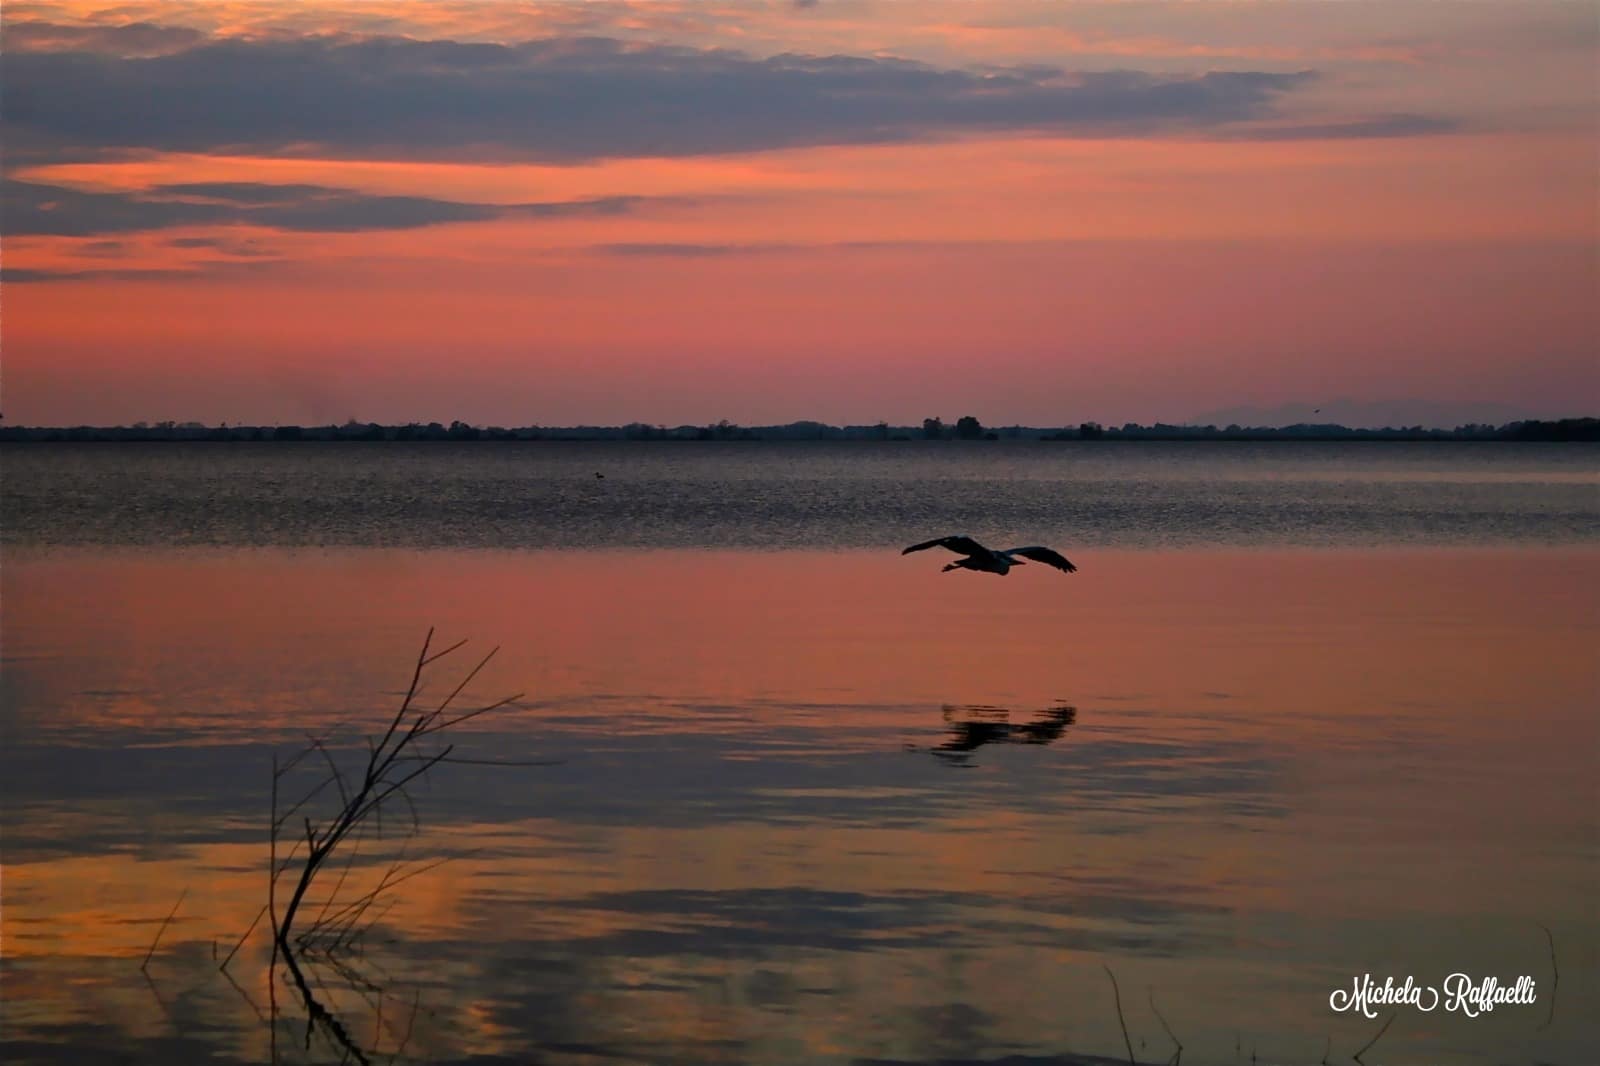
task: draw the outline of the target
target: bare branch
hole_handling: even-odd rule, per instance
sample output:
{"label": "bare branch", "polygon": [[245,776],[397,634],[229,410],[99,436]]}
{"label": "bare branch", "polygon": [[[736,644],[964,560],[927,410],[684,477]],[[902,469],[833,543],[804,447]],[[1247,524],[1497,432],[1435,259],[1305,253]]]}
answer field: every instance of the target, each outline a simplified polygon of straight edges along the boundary
{"label": "bare branch", "polygon": [[[398,1035],[395,1025],[383,1017],[383,991],[337,957],[356,950],[356,941],[369,934],[401,899],[396,893],[405,882],[437,867],[451,856],[425,862],[407,861],[408,843],[419,835],[421,822],[411,790],[419,779],[443,762],[512,766],[552,765],[553,760],[518,761],[453,757],[454,744],[423,743],[430,736],[505,706],[522,697],[520,693],[459,714],[446,715],[499,651],[497,647],[476,661],[433,709],[418,708],[428,667],[466,644],[464,640],[433,651],[434,629],[428,629],[403,698],[378,734],[366,736],[367,760],[359,770],[340,765],[327,736],[307,735],[307,746],[285,762],[274,753],[269,834],[269,900],[221,965],[224,970],[266,914],[273,928],[270,992],[275,1019],[277,967],[280,956],[306,1007],[308,1049],[317,1029],[343,1060],[366,1063],[379,1052],[361,1047],[335,1016],[318,1001],[313,986],[330,995],[319,966],[326,964],[329,978],[347,985],[380,1014],[373,1038],[378,1047],[385,1029]],[[319,758],[324,771],[301,793],[305,779],[293,783],[299,797],[285,810],[279,810],[279,794],[290,774],[310,756]],[[384,840],[384,808],[392,803],[406,806],[411,829]],[[293,817],[299,817],[303,831],[286,838],[287,849],[279,848],[279,835]],[[410,1041],[416,1004],[394,1057],[398,1058]],[[392,857],[392,861],[373,884],[367,874]],[[336,877],[326,873],[336,863],[341,868]],[[284,878],[284,899],[279,899],[279,880]],[[337,791],[337,810],[327,796]],[[383,843],[365,847],[369,836]],[[367,993],[379,996],[375,1005]]]}

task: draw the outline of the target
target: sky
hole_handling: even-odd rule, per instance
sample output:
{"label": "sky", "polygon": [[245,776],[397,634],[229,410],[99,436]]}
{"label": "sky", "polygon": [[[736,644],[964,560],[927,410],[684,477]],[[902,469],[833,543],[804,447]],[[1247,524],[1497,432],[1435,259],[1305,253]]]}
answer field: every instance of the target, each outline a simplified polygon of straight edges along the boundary
{"label": "sky", "polygon": [[1590,2],[1359,0],[1049,2],[1045,0],[650,0],[44,3],[8,0],[1,14],[0,408],[7,424],[441,422],[526,425],[919,421],[973,414],[986,424],[1185,421],[1239,411],[1437,424],[1600,413],[1599,18]]}

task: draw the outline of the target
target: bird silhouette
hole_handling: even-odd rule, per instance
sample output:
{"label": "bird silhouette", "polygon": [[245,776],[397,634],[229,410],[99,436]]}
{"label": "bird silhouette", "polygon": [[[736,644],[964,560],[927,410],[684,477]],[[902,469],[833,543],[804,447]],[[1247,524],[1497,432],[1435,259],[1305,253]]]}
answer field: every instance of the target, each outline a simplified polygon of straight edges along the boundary
{"label": "bird silhouette", "polygon": [[965,535],[951,535],[916,544],[903,549],[902,555],[935,547],[943,547],[965,557],[943,567],[941,573],[961,569],[1006,575],[1013,566],[1023,565],[1025,559],[1043,563],[1066,573],[1076,572],[1077,567],[1057,552],[1047,547],[1027,546],[1001,550],[991,549]]}

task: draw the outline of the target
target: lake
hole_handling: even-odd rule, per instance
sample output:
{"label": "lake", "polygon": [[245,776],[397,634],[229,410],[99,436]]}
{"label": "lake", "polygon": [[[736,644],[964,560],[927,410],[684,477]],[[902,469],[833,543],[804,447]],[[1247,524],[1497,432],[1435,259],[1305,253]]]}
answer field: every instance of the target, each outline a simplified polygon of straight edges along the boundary
{"label": "lake", "polygon": [[[0,448],[0,570],[3,1058],[8,1062],[1108,1063],[1269,1063],[1405,1063],[1591,1063],[1600,1049],[1600,823],[1600,448],[1585,445],[1000,443],[28,445]],[[489,649],[500,649],[450,703],[451,714],[521,695],[412,749],[451,753],[339,846],[308,896],[300,930],[346,930],[299,947],[300,985],[274,955],[264,919],[273,858],[292,863],[271,893],[281,909],[307,834],[323,833],[401,705],[429,628],[432,651],[469,641],[422,670],[423,713],[439,706]],[[1070,576],[1032,562],[1006,575],[939,572],[950,553],[899,554],[905,544],[960,531],[996,546],[1050,544],[1080,567]],[[1367,976],[1447,991],[1452,974],[1531,985],[1523,1002],[1331,1005]]]}

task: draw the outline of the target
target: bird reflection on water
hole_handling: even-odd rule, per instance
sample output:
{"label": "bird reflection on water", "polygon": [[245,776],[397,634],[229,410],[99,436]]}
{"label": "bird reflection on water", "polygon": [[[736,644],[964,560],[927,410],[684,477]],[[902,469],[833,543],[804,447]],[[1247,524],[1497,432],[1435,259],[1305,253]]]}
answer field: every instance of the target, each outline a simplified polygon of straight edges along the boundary
{"label": "bird reflection on water", "polygon": [[944,705],[942,714],[950,732],[944,741],[929,750],[936,756],[954,765],[970,765],[972,753],[986,744],[1009,743],[1043,745],[1057,741],[1076,720],[1077,707],[1060,702],[1036,714],[1029,722],[1012,723],[1010,709],[989,705]]}

